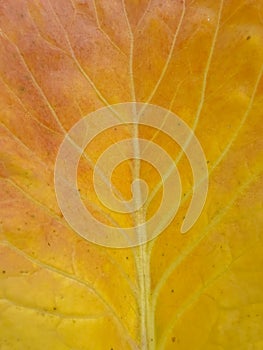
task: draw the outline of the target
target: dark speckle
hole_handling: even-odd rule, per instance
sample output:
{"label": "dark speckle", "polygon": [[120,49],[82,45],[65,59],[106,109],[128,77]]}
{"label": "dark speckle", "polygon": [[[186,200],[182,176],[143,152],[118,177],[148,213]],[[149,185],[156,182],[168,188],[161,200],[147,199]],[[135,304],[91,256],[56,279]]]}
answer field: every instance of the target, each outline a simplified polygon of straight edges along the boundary
{"label": "dark speckle", "polygon": [[2,270],[2,273],[5,274],[7,272],[4,270]]}
{"label": "dark speckle", "polygon": [[172,288],[171,293],[174,293],[174,289],[173,290]]}
{"label": "dark speckle", "polygon": [[58,309],[55,307],[53,307],[53,310],[56,311]]}
{"label": "dark speckle", "polygon": [[246,40],[250,40],[251,36],[247,36]]}
{"label": "dark speckle", "polygon": [[173,343],[175,342],[176,338],[177,337],[172,337],[171,339]]}

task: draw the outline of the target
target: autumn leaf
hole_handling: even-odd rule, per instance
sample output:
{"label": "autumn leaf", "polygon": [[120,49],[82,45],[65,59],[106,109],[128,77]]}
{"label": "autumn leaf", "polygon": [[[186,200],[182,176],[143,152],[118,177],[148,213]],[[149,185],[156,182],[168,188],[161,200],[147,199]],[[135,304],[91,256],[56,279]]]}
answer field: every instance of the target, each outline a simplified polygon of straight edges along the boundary
{"label": "autumn leaf", "polygon": [[[263,349],[263,301],[262,194],[263,22],[263,2],[256,0],[181,0],[89,0],[8,0],[0,2],[0,176],[1,210],[0,233],[0,350],[50,349],[54,350],[127,349],[178,349],[183,350]],[[62,141],[74,125],[92,112],[123,102],[138,102],[156,105],[176,114],[193,130],[204,151],[209,174],[209,189],[205,205],[199,218],[187,233],[181,234],[180,229],[193,195],[194,186],[189,162],[180,146],[161,131],[148,126],[137,128],[140,137],[157,144],[173,158],[182,182],[182,197],[179,210],[171,223],[159,236],[143,245],[119,249],[101,246],[86,240],[73,230],[61,211],[56,198],[54,179],[55,162]],[[78,174],[79,193],[86,207],[97,220],[117,228],[133,227],[135,217],[128,213],[119,213],[105,207],[96,196],[93,184],[94,167],[100,155],[107,147],[134,135],[134,131],[123,124],[99,135],[87,146],[79,163]],[[160,175],[148,162],[131,160],[119,164],[112,175],[112,183],[120,198],[129,201],[132,197],[131,185],[136,171],[148,185],[149,193],[143,210],[146,217],[154,215],[162,199],[163,189]]]}

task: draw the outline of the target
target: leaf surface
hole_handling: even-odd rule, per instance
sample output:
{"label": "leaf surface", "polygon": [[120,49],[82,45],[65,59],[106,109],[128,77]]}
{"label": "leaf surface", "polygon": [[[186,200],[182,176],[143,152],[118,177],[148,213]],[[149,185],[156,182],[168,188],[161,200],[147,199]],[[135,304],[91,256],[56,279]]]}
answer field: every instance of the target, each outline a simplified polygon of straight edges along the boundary
{"label": "leaf surface", "polygon": [[[122,349],[199,349],[214,350],[231,349],[263,349],[262,197],[263,7],[262,1],[224,1],[120,0],[114,1],[98,0],[16,1],[0,1],[0,204],[1,210],[0,233],[0,350],[49,349],[57,350]],[[206,154],[209,173],[209,192],[203,212],[193,227],[182,236],[180,228],[191,199],[193,185],[189,163],[179,146],[162,133],[150,127],[140,127],[139,132],[142,137],[157,143],[171,155],[178,167],[183,187],[183,194],[180,209],[169,227],[155,239],[137,248],[112,249],[96,245],[83,239],[70,228],[57,205],[53,179],[55,159],[62,140],[73,125],[87,114],[105,106],[128,101],[152,103],[170,110],[182,118],[195,132]],[[93,168],[101,152],[110,145],[130,135],[130,129],[121,126],[102,135],[88,146],[79,166],[78,183],[81,196],[88,210],[100,221],[120,227],[130,227],[133,223],[133,216],[114,212],[104,207],[95,195],[92,183]],[[139,165],[140,175],[150,186],[145,215],[151,216],[158,208],[162,195],[161,177],[148,163],[141,161]],[[119,194],[127,200],[131,197],[134,163],[128,160],[114,171],[112,181]]]}

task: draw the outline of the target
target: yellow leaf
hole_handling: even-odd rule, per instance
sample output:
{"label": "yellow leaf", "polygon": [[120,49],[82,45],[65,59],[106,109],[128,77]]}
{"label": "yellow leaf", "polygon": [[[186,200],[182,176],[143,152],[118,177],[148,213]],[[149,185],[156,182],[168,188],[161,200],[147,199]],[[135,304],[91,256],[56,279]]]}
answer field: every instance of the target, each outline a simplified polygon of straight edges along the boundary
{"label": "yellow leaf", "polygon": [[[257,0],[193,0],[120,0],[116,1],[98,0],[8,0],[0,2],[0,206],[0,350],[60,350],[178,349],[183,350],[263,349],[262,195],[263,21],[263,3]],[[157,213],[164,194],[162,178],[149,162],[131,159],[119,164],[112,174],[112,186],[118,199],[129,201],[134,193],[137,201],[139,192],[132,193],[132,182],[139,175],[148,185],[148,197],[142,211],[134,213],[120,213],[106,207],[97,196],[93,184],[94,167],[105,149],[130,137],[140,137],[153,142],[168,153],[178,168],[182,184],[182,196],[179,210],[164,231],[145,244],[119,249],[94,244],[74,231],[62,213],[57,201],[54,182],[55,162],[61,145],[66,135],[78,121],[103,107],[111,109],[114,104],[136,102],[158,106],[180,117],[194,132],[205,154],[209,175],[208,195],[201,215],[188,232],[181,234],[181,227],[196,189],[189,162],[182,148],[162,131],[148,125],[136,129],[121,124],[99,135],[87,145],[79,163],[77,178],[80,196],[87,210],[100,222],[118,228],[126,229]],[[92,235],[100,235],[90,227]],[[119,147],[120,154],[127,149]]]}

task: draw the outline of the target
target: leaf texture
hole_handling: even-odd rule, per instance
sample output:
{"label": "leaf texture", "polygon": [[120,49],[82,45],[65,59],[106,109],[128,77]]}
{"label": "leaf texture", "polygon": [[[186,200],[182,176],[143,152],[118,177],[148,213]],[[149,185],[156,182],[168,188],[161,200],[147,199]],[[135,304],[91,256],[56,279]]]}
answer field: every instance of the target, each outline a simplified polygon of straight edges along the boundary
{"label": "leaf texture", "polygon": [[[0,1],[0,209],[0,350],[49,349],[57,350],[130,349],[263,350],[262,194],[263,20],[263,2],[256,0],[141,0],[55,0]],[[206,154],[209,173],[209,192],[203,212],[190,231],[182,236],[180,228],[191,199],[193,186],[189,164],[181,149],[165,135],[150,127],[140,127],[139,132],[142,137],[157,143],[173,157],[181,176],[183,193],[180,209],[169,227],[154,240],[135,248],[112,249],[96,245],[85,240],[70,228],[57,205],[53,180],[56,155],[65,135],[75,123],[88,114],[102,107],[129,101],[150,103],[166,108],[181,117],[195,132]],[[130,227],[133,223],[132,216],[114,212],[104,207],[96,197],[92,183],[93,168],[101,152],[111,144],[130,136],[130,130],[121,126],[102,135],[88,146],[79,166],[78,183],[83,201],[92,214],[103,222],[120,227]],[[159,174],[143,160],[139,165],[140,176],[149,184],[149,195],[145,214],[150,217],[158,208],[162,195],[162,186]],[[134,162],[128,161],[113,172],[112,183],[123,198],[130,199]]]}

